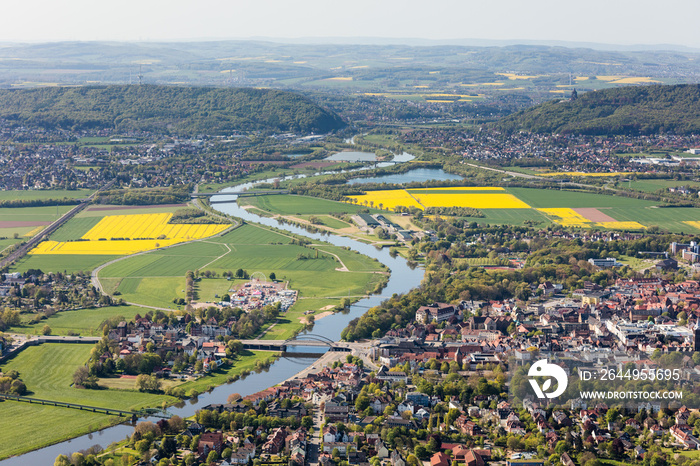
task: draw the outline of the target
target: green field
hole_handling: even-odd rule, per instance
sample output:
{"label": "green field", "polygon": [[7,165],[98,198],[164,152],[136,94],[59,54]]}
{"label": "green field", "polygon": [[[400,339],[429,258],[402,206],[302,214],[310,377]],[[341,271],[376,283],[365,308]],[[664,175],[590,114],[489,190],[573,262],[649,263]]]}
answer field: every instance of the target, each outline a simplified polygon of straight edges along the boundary
{"label": "green field", "polygon": [[[16,243],[22,242],[27,240],[30,238],[28,236],[24,236],[36,229],[38,227],[16,227],[12,228],[0,228],[0,253],[6,248]],[[18,236],[15,239],[15,233]]]}
{"label": "green field", "polygon": [[28,323],[20,327],[16,327],[12,328],[12,332],[32,334],[40,334],[44,325],[49,325],[52,331],[52,335],[65,335],[102,336],[102,332],[98,332],[98,327],[108,318],[118,316],[122,316],[127,320],[131,320],[137,314],[144,315],[149,309],[142,308],[135,306],[110,306],[99,308],[74,310],[70,311],[63,311],[39,322],[34,324]]}
{"label": "green field", "polygon": [[617,185],[621,188],[630,188],[636,190],[647,192],[653,192],[671,187],[683,186],[696,188],[700,187],[700,183],[692,181],[666,180],[658,179],[642,179],[644,180],[639,180],[627,182],[622,182]]}
{"label": "green field", "polygon": [[[245,269],[248,273],[261,272],[267,276],[274,272],[279,280],[289,282],[289,288],[298,289],[302,297],[314,297],[364,295],[386,276],[372,272],[384,271],[384,267],[373,259],[332,245],[322,244],[310,248],[291,244],[291,237],[263,227],[247,224],[220,237],[127,258],[104,268],[99,275],[105,289],[111,292],[119,291],[122,298],[129,302],[175,309],[172,299],[184,297],[185,275],[188,270],[213,270],[221,276],[224,272]],[[197,282],[198,301],[213,301],[215,294],[223,295],[231,283],[223,279],[202,279]],[[342,267],[341,260],[349,272],[336,271]]]}
{"label": "green field", "polygon": [[[47,222],[47,224],[53,222],[66,212],[72,208],[72,206],[40,206],[38,207],[6,208],[0,208],[0,222],[6,221]],[[25,241],[29,238],[24,236],[35,230],[38,226],[23,226],[7,227],[3,228],[0,224],[0,252],[13,244]],[[0,195],[4,195],[8,196],[15,191],[0,191]],[[19,238],[14,238],[16,233]],[[16,191],[24,193],[24,191]],[[27,191],[31,193],[35,191]],[[1,196],[0,200],[4,200]]]}
{"label": "green field", "polygon": [[262,339],[273,340],[284,340],[292,337],[299,328],[301,324],[306,322],[306,316],[304,312],[310,310],[314,311],[314,315],[319,314],[325,308],[329,306],[338,306],[341,302],[341,298],[311,298],[307,299],[300,299],[282,316],[278,318],[276,323],[267,330]]}
{"label": "green field", "polygon": [[79,189],[75,190],[12,190],[0,191],[0,201],[9,200],[28,200],[51,199],[62,199],[66,198],[71,199],[80,199],[89,197],[94,191],[89,189]]}
{"label": "green field", "polygon": [[666,230],[673,232],[691,234],[698,234],[699,230],[682,222],[685,221],[700,221],[700,208],[684,208],[680,207],[668,208],[649,208],[638,207],[622,208],[618,207],[602,210],[605,214],[609,215],[619,221],[635,221],[648,226],[654,225]]}
{"label": "green field", "polygon": [[[350,227],[351,225],[341,220],[329,215],[316,215],[312,217],[315,217],[323,225],[333,229],[341,229]],[[312,215],[305,215],[300,217],[310,222]]]}
{"label": "green field", "polygon": [[78,217],[74,217],[64,224],[50,236],[51,240],[58,241],[68,241],[78,239],[84,235],[102,219],[101,217],[86,217],[82,218]]}
{"label": "green field", "polygon": [[657,205],[657,202],[636,199],[618,196],[579,192],[552,189],[514,188],[507,188],[506,190],[534,208],[581,208],[590,207],[594,208],[603,207],[645,207]]}
{"label": "green field", "polygon": [[[289,215],[326,214],[331,212],[346,213],[354,213],[366,209],[362,206],[358,206],[350,204],[305,196],[291,195],[272,195],[270,196],[262,196],[239,198],[239,205],[251,205],[274,214]],[[379,213],[379,210],[373,210],[373,212]]]}
{"label": "green field", "polygon": [[93,413],[85,411],[42,405],[5,401],[0,404],[0,411],[4,425],[13,427],[3,429],[3,434],[0,438],[0,459],[34,450],[107,427],[124,421],[124,418]]}
{"label": "green field", "polygon": [[174,310],[183,308],[173,303],[174,298],[185,298],[185,280],[184,275],[180,277],[126,277],[114,279],[104,279],[103,286],[107,293],[113,293],[118,290],[121,294],[118,298],[123,298],[126,302],[135,303],[148,306],[152,306]]}
{"label": "green field", "polygon": [[51,400],[68,402],[100,407],[128,410],[137,410],[145,407],[156,406],[161,406],[163,402],[175,402],[174,398],[163,395],[155,395],[136,391],[108,390],[91,390],[79,389],[72,387],[72,377],[76,369],[88,361],[93,344],[43,344],[27,348],[2,365],[2,371],[17,370],[25,383],[29,392],[27,396]]}
{"label": "green field", "polygon": [[[137,409],[145,407],[160,407],[163,402],[174,402],[174,398],[163,395],[154,395],[128,390],[85,390],[71,387],[73,372],[88,360],[92,346],[88,344],[44,344],[28,348],[1,366],[3,371],[16,369],[29,390],[28,396],[51,400],[69,402],[93,406],[126,410]],[[34,449],[93,431],[125,420],[121,418],[72,409],[52,407],[6,401],[1,403],[2,416],[4,425],[13,425],[13,429],[5,429],[5,433],[0,440],[0,458]]]}
{"label": "green field", "polygon": [[37,207],[5,208],[0,208],[0,219],[3,221],[33,221],[52,222],[56,220],[75,206],[39,206]]}
{"label": "green field", "polygon": [[11,270],[18,272],[24,272],[29,269],[39,269],[45,272],[61,272],[72,273],[80,271],[89,272],[97,266],[117,257],[113,255],[86,255],[88,254],[52,255],[48,254],[34,255],[29,254],[20,259]]}
{"label": "green field", "polygon": [[470,218],[466,218],[466,220],[476,222],[480,224],[496,224],[521,225],[526,221],[540,222],[537,225],[544,226],[550,225],[551,221],[546,215],[534,209],[482,209],[481,211],[485,216],[481,218],[476,217]]}
{"label": "green field", "polygon": [[266,360],[266,359],[275,357],[278,353],[267,351],[252,351],[244,350],[228,369],[219,369],[215,372],[211,373],[193,381],[189,381],[179,386],[189,395],[193,389],[200,393],[207,391],[210,387],[220,385],[226,382],[229,378],[240,374],[245,370],[254,371],[257,362]]}

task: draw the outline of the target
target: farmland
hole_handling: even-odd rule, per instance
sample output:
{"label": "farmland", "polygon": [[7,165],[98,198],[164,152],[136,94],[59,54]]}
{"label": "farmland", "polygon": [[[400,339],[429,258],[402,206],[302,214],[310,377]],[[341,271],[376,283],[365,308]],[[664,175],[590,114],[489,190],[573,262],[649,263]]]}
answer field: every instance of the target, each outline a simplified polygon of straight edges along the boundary
{"label": "farmland", "polygon": [[[225,230],[230,225],[212,224],[168,224],[172,214],[168,213],[154,214],[110,215],[103,217],[96,224],[80,237],[80,241],[59,241],[51,240],[42,242],[29,253],[34,255],[43,254],[51,255],[58,254],[102,254],[125,255],[172,245],[182,242],[211,236]],[[71,234],[91,223],[86,219],[78,219],[73,230],[68,230]]]}
{"label": "farmland", "polygon": [[102,264],[119,256],[112,255],[98,255],[80,254],[78,255],[26,255],[19,260],[12,268],[12,272],[24,272],[30,269],[41,270],[44,272],[60,272],[73,273],[81,271],[87,272]]}
{"label": "farmland", "polygon": [[398,206],[413,207],[424,209],[430,207],[471,207],[481,210],[483,217],[473,219],[480,223],[521,225],[528,221],[547,224],[552,222],[567,227],[621,230],[642,230],[651,226],[658,226],[673,232],[693,232],[700,229],[700,224],[692,222],[700,216],[700,209],[664,206],[657,202],[595,193],[546,189],[482,187],[462,188],[449,187],[445,188],[405,189],[370,191],[360,196],[351,196],[354,203],[391,210]]}
{"label": "farmland", "polygon": [[[57,219],[73,206],[41,206],[39,207],[5,208],[0,208],[0,252],[11,245],[25,240],[29,237],[38,234],[44,227]],[[0,192],[0,194],[8,192]]]}
{"label": "farmland", "polygon": [[[98,275],[106,291],[113,293],[117,290],[126,301],[175,309],[172,299],[184,296],[185,273],[189,270],[203,269],[214,271],[221,275],[227,271],[246,270],[251,273],[259,271],[268,276],[274,272],[279,280],[289,282],[289,287],[300,291],[300,296],[313,297],[363,295],[372,289],[385,276],[374,273],[383,271],[383,267],[374,260],[339,247],[325,244],[307,247],[291,243],[291,236],[253,225],[244,225],[219,237],[127,258],[105,267]],[[228,289],[227,280],[202,278],[199,287],[199,301],[210,301],[215,299],[214,295]],[[341,266],[339,258],[350,272],[337,271]]]}
{"label": "farmland", "polygon": [[74,190],[12,190],[0,191],[0,201],[15,200],[22,200],[24,201],[33,200],[56,199],[54,200],[71,199],[80,199],[89,197],[93,192],[93,190],[85,189],[78,189]]}

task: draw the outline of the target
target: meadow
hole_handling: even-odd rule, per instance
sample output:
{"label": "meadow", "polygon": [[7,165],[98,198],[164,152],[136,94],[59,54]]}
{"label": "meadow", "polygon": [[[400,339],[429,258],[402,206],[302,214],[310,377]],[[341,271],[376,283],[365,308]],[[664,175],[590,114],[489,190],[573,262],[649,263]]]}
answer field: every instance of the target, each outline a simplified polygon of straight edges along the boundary
{"label": "meadow", "polygon": [[696,188],[700,187],[700,183],[691,181],[687,181],[658,179],[645,179],[641,180],[636,180],[628,182],[621,182],[620,187],[628,187],[632,189],[647,192],[654,192],[662,189],[665,190],[671,187],[683,186]]}
{"label": "meadow", "polygon": [[0,208],[0,218],[2,221],[45,222],[51,223],[70,210],[74,206],[38,206],[36,207],[4,208]]}
{"label": "meadow", "polygon": [[2,365],[2,371],[17,370],[28,389],[28,396],[50,400],[84,404],[93,406],[126,410],[137,410],[145,407],[156,406],[161,406],[163,402],[173,402],[177,399],[164,395],[155,395],[136,391],[108,390],[92,390],[80,389],[72,387],[72,377],[76,369],[88,361],[93,345],[87,344],[62,344],[55,343],[41,345],[27,348]]}
{"label": "meadow", "polygon": [[110,306],[106,307],[82,309],[78,310],[63,311],[55,314],[47,319],[44,319],[36,323],[26,322],[21,326],[10,329],[15,332],[29,334],[40,334],[45,324],[49,325],[52,331],[51,335],[66,335],[99,336],[103,335],[99,327],[106,319],[119,316],[123,317],[127,321],[133,319],[136,314],[144,315],[149,310],[147,309],[135,306]]}
{"label": "meadow", "polygon": [[[142,304],[175,309],[172,299],[184,297],[185,275],[188,270],[213,270],[221,276],[224,272],[244,269],[250,274],[259,271],[268,276],[274,272],[278,280],[289,281],[289,287],[300,291],[300,296],[313,297],[363,295],[375,287],[384,276],[373,272],[384,271],[384,267],[373,259],[335,246],[324,244],[305,247],[290,243],[292,237],[267,228],[246,224],[219,237],[130,257],[105,267],[98,275],[108,293],[118,291],[126,301]],[[215,293],[221,295],[231,283],[224,279],[202,279],[198,283],[199,301],[213,301]],[[338,259],[348,268],[349,272],[338,271],[342,266]]]}
{"label": "meadow", "polygon": [[[13,427],[2,430],[4,434],[0,438],[0,460],[10,456],[17,455],[95,431],[124,421],[124,418],[73,409],[25,403],[7,401],[2,403],[2,417],[4,425]],[[31,422],[26,421],[31,418]]]}
{"label": "meadow", "polygon": [[[69,402],[101,407],[128,410],[136,410],[146,407],[160,407],[165,402],[170,403],[177,400],[168,396],[143,393],[133,390],[113,390],[109,389],[95,390],[78,389],[71,386],[73,373],[88,360],[93,345],[87,344],[43,344],[38,346],[29,347],[2,365],[2,371],[18,370],[29,391],[28,396],[52,400]],[[122,422],[124,418],[79,410],[6,401],[2,405],[2,419],[5,426],[14,426],[10,429],[5,429],[0,437],[0,459],[12,455],[18,454],[52,444]]]}
{"label": "meadow", "polygon": [[4,191],[0,190],[0,201],[11,200],[34,200],[53,199],[57,200],[66,199],[81,199],[89,197],[95,190],[83,189],[77,189],[75,190],[6,190]]}

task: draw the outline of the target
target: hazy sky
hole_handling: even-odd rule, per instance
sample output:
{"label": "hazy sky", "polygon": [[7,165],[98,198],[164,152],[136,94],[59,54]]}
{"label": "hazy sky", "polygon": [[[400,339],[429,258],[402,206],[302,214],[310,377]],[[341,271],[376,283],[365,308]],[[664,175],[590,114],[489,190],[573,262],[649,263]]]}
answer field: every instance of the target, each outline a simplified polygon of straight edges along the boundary
{"label": "hazy sky", "polygon": [[205,39],[237,39],[255,37],[286,38],[317,37],[376,37],[446,39],[555,40],[620,44],[673,44],[700,47],[698,23],[700,4],[697,0],[516,0],[360,0],[259,0],[255,1],[215,0],[10,0],[3,5],[0,41],[112,40],[145,41]]}

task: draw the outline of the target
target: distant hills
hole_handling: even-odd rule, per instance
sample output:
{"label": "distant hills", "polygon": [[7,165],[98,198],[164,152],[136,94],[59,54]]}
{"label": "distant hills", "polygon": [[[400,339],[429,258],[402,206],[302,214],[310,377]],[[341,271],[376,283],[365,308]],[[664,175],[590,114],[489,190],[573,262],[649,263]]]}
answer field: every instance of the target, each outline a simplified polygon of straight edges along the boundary
{"label": "distant hills", "polygon": [[700,85],[656,85],[607,89],[581,94],[574,100],[554,101],[549,102],[517,112],[494,123],[496,128],[506,131],[527,131],[539,133],[563,133],[597,135],[614,135],[618,134],[637,135],[665,133],[685,134],[700,133]]}
{"label": "distant hills", "polygon": [[149,85],[113,85],[109,86],[57,87],[20,90],[0,90],[0,117],[23,125],[71,129],[111,128],[117,131],[143,130],[177,134],[226,134],[236,131],[259,130],[263,131],[309,133],[325,133],[346,126],[338,115],[320,107],[305,97],[295,93],[268,89],[191,87]]}

